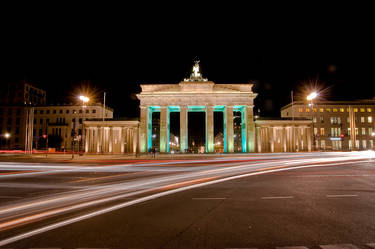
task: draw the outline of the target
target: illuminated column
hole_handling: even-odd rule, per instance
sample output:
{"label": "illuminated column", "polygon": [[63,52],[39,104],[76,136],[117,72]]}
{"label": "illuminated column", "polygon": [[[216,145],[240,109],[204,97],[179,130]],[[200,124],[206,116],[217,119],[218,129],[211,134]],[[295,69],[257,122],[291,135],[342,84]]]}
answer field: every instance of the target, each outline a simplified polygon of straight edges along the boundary
{"label": "illuminated column", "polygon": [[269,132],[270,138],[269,136],[270,146],[270,150],[273,154],[274,150],[274,127],[269,127]]}
{"label": "illuminated column", "polygon": [[161,106],[160,109],[160,152],[165,153],[169,152],[169,111],[167,106]]}
{"label": "illuminated column", "polygon": [[108,143],[109,142],[108,152],[111,153],[113,152],[113,129],[111,126],[109,129]]}
{"label": "illuminated column", "polygon": [[90,130],[87,128],[85,128],[85,135],[86,133],[85,140],[85,152],[88,152],[89,148],[89,144],[90,134],[89,135]]}
{"label": "illuminated column", "polygon": [[143,153],[144,153],[148,151],[148,130],[149,108],[146,106],[141,106],[140,115],[140,142],[139,140],[140,152]]}
{"label": "illuminated column", "polygon": [[185,106],[180,106],[180,152],[184,153],[188,148],[188,116],[187,107]]}
{"label": "illuminated column", "polygon": [[256,131],[257,143],[257,152],[260,152],[258,153],[262,152],[261,145],[262,140],[261,137],[261,131],[260,127],[256,127]]}
{"label": "illuminated column", "polygon": [[226,136],[226,152],[230,152],[228,153],[234,152],[234,147],[233,128],[233,107],[231,106],[226,106],[225,109],[225,118]]}
{"label": "illuminated column", "polygon": [[246,114],[247,138],[247,152],[255,152],[255,124],[253,114],[253,107],[251,106],[246,106]]}
{"label": "illuminated column", "polygon": [[123,153],[125,152],[125,148],[126,136],[126,129],[124,128],[120,128],[120,152]]}
{"label": "illuminated column", "polygon": [[126,152],[131,152],[132,150],[131,132],[129,128],[127,128],[126,131]]}
{"label": "illuminated column", "polygon": [[312,141],[311,132],[311,128],[307,127],[305,128],[306,138],[306,145],[307,151],[311,152],[311,139]]}
{"label": "illuminated column", "polygon": [[132,129],[133,133],[132,131],[133,139],[133,148],[132,152],[135,153],[136,153],[137,149],[138,133],[138,128],[134,129]]}
{"label": "illuminated column", "polygon": [[206,109],[206,152],[210,153],[214,152],[214,117],[213,106],[207,106]]}

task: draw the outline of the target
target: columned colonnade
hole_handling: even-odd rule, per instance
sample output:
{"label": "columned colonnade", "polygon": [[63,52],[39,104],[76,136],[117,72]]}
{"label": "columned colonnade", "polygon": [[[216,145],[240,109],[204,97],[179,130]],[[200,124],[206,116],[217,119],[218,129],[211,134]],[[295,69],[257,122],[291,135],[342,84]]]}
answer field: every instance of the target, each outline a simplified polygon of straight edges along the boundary
{"label": "columned colonnade", "polygon": [[137,149],[138,139],[138,121],[107,121],[103,122],[99,121],[84,121],[85,131],[85,152],[100,153],[136,153]]}
{"label": "columned colonnade", "polygon": [[223,114],[224,152],[234,152],[233,112],[236,111],[241,112],[241,130],[242,152],[254,152],[254,131],[255,133],[252,106],[242,105],[231,106],[221,105],[199,105],[201,106],[191,105],[171,106],[141,106],[140,135],[140,152],[150,152],[152,145],[152,113],[156,112],[160,112],[160,152],[165,153],[169,153],[170,117],[170,112],[180,112],[180,136],[179,140],[180,146],[180,152],[185,152],[188,148],[188,112],[205,112],[206,121],[205,122],[206,146],[205,150],[208,154],[214,152],[214,112],[222,112]]}
{"label": "columned colonnade", "polygon": [[256,120],[256,130],[257,152],[278,152],[311,151],[312,147],[311,121],[307,120]]}

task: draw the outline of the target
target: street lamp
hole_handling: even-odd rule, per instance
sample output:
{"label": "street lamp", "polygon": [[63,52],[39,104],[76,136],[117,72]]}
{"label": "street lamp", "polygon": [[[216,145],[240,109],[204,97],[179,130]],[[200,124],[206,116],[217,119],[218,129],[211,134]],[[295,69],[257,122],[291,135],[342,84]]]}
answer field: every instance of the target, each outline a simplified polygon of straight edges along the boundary
{"label": "street lamp", "polygon": [[314,91],[315,92],[310,93],[306,98],[309,102],[310,100],[311,112],[312,127],[313,139],[313,148],[315,148],[316,147],[315,142],[315,135],[314,128],[313,111],[313,101],[318,95],[318,93]]}
{"label": "street lamp", "polygon": [[78,150],[78,154],[80,154],[81,147],[83,142],[84,126],[83,128],[84,114],[85,116],[84,108],[89,101],[90,100],[89,97],[82,95],[80,95],[79,98],[82,102],[82,121],[81,128],[82,128],[80,136],[79,146]]}

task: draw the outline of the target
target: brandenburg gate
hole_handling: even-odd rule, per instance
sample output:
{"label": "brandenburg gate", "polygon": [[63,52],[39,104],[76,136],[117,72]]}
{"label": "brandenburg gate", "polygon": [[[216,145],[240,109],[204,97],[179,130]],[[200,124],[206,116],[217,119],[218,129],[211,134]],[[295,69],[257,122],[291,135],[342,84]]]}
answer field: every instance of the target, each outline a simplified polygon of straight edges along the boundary
{"label": "brandenburg gate", "polygon": [[140,129],[139,146],[140,152],[150,152],[152,145],[152,113],[156,112],[160,112],[160,152],[165,153],[169,153],[170,117],[171,112],[180,112],[180,136],[179,140],[181,152],[185,152],[188,148],[188,112],[205,112],[205,131],[206,137],[205,150],[208,154],[214,152],[214,112],[223,112],[224,152],[234,152],[233,112],[241,112],[241,142],[242,152],[254,152],[255,148],[255,126],[253,114],[253,101],[257,94],[252,92],[253,84],[217,84],[202,77],[199,66],[199,61],[196,61],[190,77],[177,84],[141,84],[142,92],[136,95],[140,101]]}

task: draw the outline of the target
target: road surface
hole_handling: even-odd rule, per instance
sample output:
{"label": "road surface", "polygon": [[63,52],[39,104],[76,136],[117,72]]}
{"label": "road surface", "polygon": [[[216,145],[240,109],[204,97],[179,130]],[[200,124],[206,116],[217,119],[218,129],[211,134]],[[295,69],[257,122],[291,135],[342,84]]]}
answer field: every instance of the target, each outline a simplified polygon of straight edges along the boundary
{"label": "road surface", "polygon": [[303,246],[309,248],[323,248],[327,245],[343,248],[343,244],[361,248],[368,248],[367,244],[375,242],[375,191],[374,156],[372,152],[353,152],[349,153],[298,153],[219,157],[184,160],[149,160],[103,163],[90,162],[85,164],[0,162],[0,247],[5,248],[193,248],[272,248],[290,246]]}

